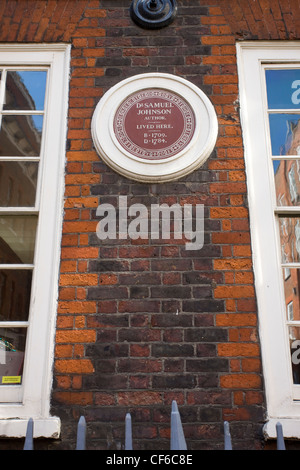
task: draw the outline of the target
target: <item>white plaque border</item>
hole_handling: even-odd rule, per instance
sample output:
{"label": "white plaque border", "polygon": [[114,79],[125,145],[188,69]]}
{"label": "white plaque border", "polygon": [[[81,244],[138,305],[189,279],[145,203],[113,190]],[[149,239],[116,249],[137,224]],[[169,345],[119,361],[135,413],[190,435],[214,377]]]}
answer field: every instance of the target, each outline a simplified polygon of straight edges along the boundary
{"label": "white plaque border", "polygon": [[[200,89],[190,82],[182,78],[170,74],[154,73],[147,73],[133,76],[120,82],[105,93],[96,106],[92,119],[91,127],[92,137],[96,151],[106,164],[121,175],[136,181],[148,183],[158,183],[176,180],[185,176],[197,169],[207,160],[214,148],[218,133],[218,122],[214,107],[209,99]],[[193,137],[187,146],[179,153],[171,157],[158,160],[148,160],[139,158],[124,149],[118,141],[114,133],[113,123],[115,114],[121,103],[131,95],[139,91],[152,88],[157,88],[176,93],[189,103],[195,115],[195,129]]]}

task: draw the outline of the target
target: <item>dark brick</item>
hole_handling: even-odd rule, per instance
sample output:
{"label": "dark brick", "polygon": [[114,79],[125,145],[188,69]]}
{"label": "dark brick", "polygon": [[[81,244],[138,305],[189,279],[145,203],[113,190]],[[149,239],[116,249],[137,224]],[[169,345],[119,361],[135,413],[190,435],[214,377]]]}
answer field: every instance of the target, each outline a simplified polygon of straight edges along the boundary
{"label": "dark brick", "polygon": [[181,286],[163,286],[161,287],[152,287],[151,290],[151,297],[154,298],[178,298],[183,299],[190,298],[191,294],[190,288],[186,286],[185,287]]}
{"label": "dark brick", "polygon": [[100,373],[102,374],[96,374],[90,375],[83,377],[83,385],[87,390],[95,388],[101,390],[115,390],[126,389],[128,384],[128,377],[120,374],[106,374]]}
{"label": "dark brick", "polygon": [[228,359],[218,358],[206,358],[204,359],[199,359],[187,360],[186,364],[186,368],[187,372],[225,372],[229,370],[229,368]]}
{"label": "dark brick", "polygon": [[129,319],[127,315],[115,315],[99,314],[99,315],[87,318],[87,326],[90,327],[94,327],[99,328],[103,327],[108,328],[113,328],[124,327],[128,326],[129,322]]}
{"label": "dark brick", "polygon": [[216,328],[189,328],[184,330],[184,335],[185,341],[190,342],[210,342],[214,343],[223,342],[228,340],[228,334],[226,329]]}
{"label": "dark brick", "polygon": [[151,265],[153,271],[184,271],[191,270],[192,268],[192,261],[189,259],[159,259],[157,260],[152,260]]}
{"label": "dark brick", "polygon": [[135,359],[131,358],[129,359],[123,359],[119,360],[118,368],[118,372],[123,373],[123,372],[130,373],[128,372],[134,373],[138,373],[136,372],[143,373],[146,369],[148,374],[153,373],[157,373],[162,371],[162,361],[155,359],[145,359],[139,358]]}
{"label": "dark brick", "polygon": [[104,360],[102,359],[94,362],[95,366],[95,369],[96,373],[112,373],[116,372],[116,361],[114,360]]}
{"label": "dark brick", "polygon": [[216,344],[210,343],[201,343],[196,345],[196,355],[199,357],[209,357],[216,356],[217,354],[217,348]]}
{"label": "dark brick", "polygon": [[194,375],[183,375],[178,374],[174,375],[155,375],[153,378],[153,389],[160,389],[164,390],[171,389],[190,389],[195,387],[196,383],[196,379]]}
{"label": "dark brick", "polygon": [[200,412],[199,410],[200,417],[200,421],[203,422],[217,422],[221,421],[222,417],[222,411],[220,408],[206,407],[201,407]]}
{"label": "dark brick", "polygon": [[87,299],[89,300],[120,299],[124,299],[128,298],[128,292],[127,288],[119,287],[112,287],[103,286],[99,287],[89,287],[87,290]]}
{"label": "dark brick", "polygon": [[152,352],[153,356],[160,357],[190,357],[194,355],[194,349],[192,345],[180,344],[153,344],[152,347]]}
{"label": "dark brick", "polygon": [[223,278],[223,274],[221,272],[219,273],[215,272],[213,273],[209,273],[193,271],[194,272],[183,273],[183,283],[186,284],[198,284],[196,285],[203,284],[210,285],[214,282],[216,282],[220,284]]}
{"label": "dark brick", "polygon": [[179,13],[183,16],[185,17],[192,16],[200,17],[203,16],[209,16],[209,11],[208,7],[204,6],[181,6],[179,9]]}
{"label": "dark brick", "polygon": [[150,285],[161,284],[161,277],[160,273],[154,273],[149,272],[145,273],[121,274],[119,276],[119,281],[121,285]]}
{"label": "dark brick", "polygon": [[196,328],[199,327],[210,327],[215,325],[214,314],[212,313],[199,313],[194,315],[194,325]]}
{"label": "dark brick", "polygon": [[153,327],[187,327],[191,327],[193,323],[193,319],[192,315],[182,314],[178,314],[178,315],[173,311],[173,315],[167,314],[169,315],[163,314],[152,315],[151,319],[151,323]]}
{"label": "dark brick", "polygon": [[167,372],[175,372],[173,373],[183,372],[185,367],[185,364],[184,359],[165,359],[164,362],[164,371]]}
{"label": "dark brick", "polygon": [[129,288],[130,294],[129,292],[129,297],[133,299],[139,299],[146,298],[150,297],[149,293],[149,289],[148,287],[144,287],[134,286]]}
{"label": "dark brick", "polygon": [[192,290],[193,294],[193,297],[196,299],[200,299],[211,298],[212,296],[212,291],[211,287],[207,286],[193,286]]}
{"label": "dark brick", "polygon": [[129,346],[128,344],[120,343],[109,344],[101,343],[96,343],[98,344],[94,345],[87,346],[87,356],[93,356],[105,358],[112,358],[127,357],[129,354]]}
{"label": "dark brick", "polygon": [[182,308],[183,312],[219,312],[224,310],[224,301],[222,300],[216,300],[210,299],[212,300],[184,300],[183,303]]}
{"label": "dark brick", "polygon": [[85,417],[88,422],[100,421],[106,424],[110,422],[123,422],[128,411],[125,407],[117,406],[119,407],[91,407],[85,411]]}
{"label": "dark brick", "polygon": [[120,341],[136,342],[159,341],[160,339],[160,332],[159,330],[149,329],[143,329],[132,328],[128,329],[120,329],[118,335],[119,342]]}
{"label": "dark brick", "polygon": [[107,68],[105,72],[105,75],[109,77],[116,77],[121,75],[122,74],[122,70],[117,68],[109,67],[111,68]]}
{"label": "dark brick", "polygon": [[111,67],[122,66],[122,67],[126,66],[130,66],[131,62],[130,58],[125,58],[121,56],[119,57],[111,57],[97,58],[96,61],[96,67]]}
{"label": "dark brick", "polygon": [[152,300],[146,299],[148,300],[133,299],[129,299],[131,300],[124,300],[119,302],[119,312],[122,313],[138,313],[136,312],[142,313],[146,312],[151,313],[155,313],[160,312],[160,301]]}
{"label": "dark brick", "polygon": [[89,263],[89,271],[90,273],[97,272],[119,272],[128,271],[129,269],[129,264],[127,261],[97,260],[98,261],[91,260]]}

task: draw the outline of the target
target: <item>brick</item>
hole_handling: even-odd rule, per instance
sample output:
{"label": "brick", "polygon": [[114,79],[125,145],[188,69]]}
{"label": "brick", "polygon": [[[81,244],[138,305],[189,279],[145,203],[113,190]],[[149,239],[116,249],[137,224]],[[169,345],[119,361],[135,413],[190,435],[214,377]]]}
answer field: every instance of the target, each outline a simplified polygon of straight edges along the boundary
{"label": "brick", "polygon": [[97,287],[88,287],[88,291],[87,298],[89,300],[114,299],[124,299],[128,298],[128,292],[127,288],[123,287],[112,287],[101,286]]}
{"label": "brick", "polygon": [[55,365],[55,369],[58,373],[73,374],[88,374],[94,372],[94,368],[90,360],[88,359],[70,359],[68,360],[56,360]]}
{"label": "brick", "polygon": [[63,233],[77,233],[90,232],[94,233],[96,232],[97,222],[95,221],[67,221],[69,222],[64,222],[63,229]]}
{"label": "brick", "polygon": [[81,406],[92,404],[93,402],[93,393],[91,392],[71,392],[67,391],[69,392],[56,392],[54,395],[54,399],[59,402],[66,404],[64,405],[70,404],[83,405]]}
{"label": "brick", "polygon": [[251,259],[243,258],[238,259],[234,258],[236,259],[226,259],[214,260],[214,269],[221,270],[250,270],[252,266],[252,261]]}
{"label": "brick", "polygon": [[153,389],[160,389],[164,390],[169,389],[190,389],[195,387],[195,383],[196,379],[192,374],[183,375],[175,374],[177,375],[165,375],[164,376],[156,375],[153,378]]}
{"label": "brick", "polygon": [[261,387],[261,378],[256,374],[252,374],[238,374],[224,375],[220,377],[220,383],[221,387],[225,388],[236,389],[257,389]]}
{"label": "brick", "polygon": [[72,357],[73,351],[73,346],[69,344],[67,345],[56,345],[55,350],[55,357],[60,358],[65,358]]}
{"label": "brick", "polygon": [[214,289],[214,294],[215,298],[245,298],[254,297],[254,287],[252,286],[246,286],[240,285],[238,286],[217,286],[215,290]]}
{"label": "brick", "polygon": [[241,313],[243,314],[231,313],[222,314],[217,314],[216,317],[216,325],[219,326],[255,326],[257,323],[257,315],[253,313],[254,314],[249,314]]}
{"label": "brick", "polygon": [[184,300],[182,304],[182,311],[185,312],[214,312],[223,311],[224,309],[224,304],[222,300],[214,300],[208,299],[210,300]]}
{"label": "brick", "polygon": [[[67,153],[67,157],[68,161],[98,161],[99,158],[95,151],[83,151],[79,150],[81,151],[68,151]],[[80,110],[76,111],[74,110],[71,114],[76,118],[80,118],[91,117],[91,113],[89,110],[85,111]]]}
{"label": "brick", "polygon": [[143,405],[141,406],[153,405],[153,404],[157,405],[163,403],[163,398],[161,392],[150,392],[142,391],[140,392],[128,392],[118,393],[118,402],[120,405],[131,406],[133,405],[138,406]]}
{"label": "brick", "polygon": [[95,274],[61,274],[60,279],[60,285],[63,286],[69,286],[73,285],[80,286],[94,286],[98,284],[98,276]]}
{"label": "brick", "polygon": [[222,344],[218,344],[217,347],[218,351],[218,355],[227,357],[236,356],[240,357],[241,356],[259,356],[259,348],[258,344],[246,343],[224,343]]}
{"label": "brick", "polygon": [[126,373],[136,373],[138,372],[143,373],[146,369],[150,373],[154,373],[162,372],[162,361],[157,359],[130,358],[131,359],[119,359],[119,372]]}
{"label": "brick", "polygon": [[61,255],[63,259],[72,259],[76,258],[78,259],[82,258],[85,259],[98,258],[99,253],[99,249],[96,247],[92,247],[76,248],[78,247],[66,248],[66,247],[62,249],[62,251]]}
{"label": "brick", "polygon": [[217,208],[211,208],[210,211],[210,216],[213,218],[241,218],[248,217],[248,211],[246,208],[242,207],[221,207]]}
{"label": "brick", "polygon": [[187,372],[196,372],[194,373],[201,372],[210,372],[210,373],[214,371],[219,372],[224,372],[228,371],[229,368],[227,359],[217,358],[204,358],[200,359],[186,360],[186,368]]}
{"label": "brick", "polygon": [[225,44],[227,45],[234,44],[234,37],[230,36],[219,36],[221,37],[215,36],[203,36],[201,40],[202,40],[202,44],[207,45],[221,45]]}
{"label": "brick", "polygon": [[230,183],[223,183],[217,182],[219,183],[214,183],[210,184],[210,191],[213,193],[222,194],[226,193],[224,194],[231,193],[229,194],[238,193],[245,193],[246,187],[247,186],[243,183],[234,184]]}
{"label": "brick", "polygon": [[95,342],[96,338],[96,332],[93,330],[85,330],[79,329],[81,330],[61,330],[57,331],[56,336],[56,342],[59,343],[84,343]]}
{"label": "brick", "polygon": [[247,358],[242,360],[242,368],[243,372],[261,372],[261,363],[260,359],[251,359]]}
{"label": "brick", "polygon": [[194,349],[192,345],[182,344],[175,344],[177,345],[169,344],[154,344],[152,347],[152,352],[153,356],[160,357],[183,357],[187,356],[188,357],[193,356],[193,351]]}
{"label": "brick", "polygon": [[74,34],[73,37],[82,37],[86,38],[93,37],[100,37],[105,36],[105,29],[103,28],[85,28],[81,27],[83,28],[78,28]]}
{"label": "brick", "polygon": [[113,396],[111,394],[102,392],[103,393],[95,392],[97,393],[93,394],[95,400],[95,404],[101,406],[99,405],[105,406],[109,405],[113,405],[115,404],[115,400]]}
{"label": "brick", "polygon": [[130,356],[132,357],[136,356],[137,357],[148,357],[150,354],[150,349],[149,345],[132,344],[131,346],[130,344]]}
{"label": "brick", "polygon": [[95,313],[97,308],[95,302],[89,302],[85,301],[81,302],[77,301],[68,302],[64,302],[60,301],[59,304],[58,309],[58,313],[75,313],[73,314],[80,313]]}

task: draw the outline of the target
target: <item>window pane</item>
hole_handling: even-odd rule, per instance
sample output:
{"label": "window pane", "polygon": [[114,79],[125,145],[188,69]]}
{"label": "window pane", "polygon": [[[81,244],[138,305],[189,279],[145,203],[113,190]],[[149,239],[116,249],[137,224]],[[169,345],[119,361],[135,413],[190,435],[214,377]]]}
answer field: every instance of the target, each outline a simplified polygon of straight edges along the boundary
{"label": "window pane", "polygon": [[30,301],[31,288],[32,274],[32,270],[4,269],[0,269],[0,321],[27,321],[28,317]]}
{"label": "window pane", "polygon": [[272,155],[300,155],[300,115],[292,114],[270,114],[269,119],[270,127],[270,131],[272,151]]}
{"label": "window pane", "polygon": [[296,384],[300,384],[300,327],[289,326],[289,340],[291,356],[292,369],[293,379],[293,383]]}
{"label": "window pane", "polygon": [[299,293],[300,283],[300,269],[296,268],[284,268],[283,273],[284,291],[286,311],[286,317],[288,321],[300,321]]}
{"label": "window pane", "polygon": [[274,175],[276,194],[276,202],[278,206],[300,206],[300,160],[289,160],[283,159],[281,160],[274,160],[273,163]]}
{"label": "window pane", "polygon": [[268,105],[269,109],[300,109],[300,69],[276,69],[274,70],[266,70],[266,79],[267,87]]}
{"label": "window pane", "polygon": [[11,263],[15,264],[24,263],[33,263],[35,241],[37,221],[37,216],[18,216],[6,215],[0,217],[0,263]]}
{"label": "window pane", "polygon": [[282,259],[282,263],[291,263],[300,261],[300,217],[279,217],[279,228],[281,248]]}
{"label": "window pane", "polygon": [[47,71],[8,71],[6,81],[6,89],[4,109],[7,110],[43,110],[44,108],[45,91],[46,87]]}
{"label": "window pane", "polygon": [[20,385],[22,380],[23,367],[25,350],[26,337],[27,329],[21,328],[0,328],[0,385],[11,385],[13,384]]}
{"label": "window pane", "polygon": [[0,160],[0,206],[5,207],[19,207],[17,206],[29,207],[35,205],[35,200],[37,183],[38,169],[39,164],[35,162],[10,162],[8,161],[4,162]]}
{"label": "window pane", "polygon": [[37,115],[7,115],[2,117],[2,122],[0,134],[0,156],[39,156],[40,152],[41,141],[43,121],[43,116]]}

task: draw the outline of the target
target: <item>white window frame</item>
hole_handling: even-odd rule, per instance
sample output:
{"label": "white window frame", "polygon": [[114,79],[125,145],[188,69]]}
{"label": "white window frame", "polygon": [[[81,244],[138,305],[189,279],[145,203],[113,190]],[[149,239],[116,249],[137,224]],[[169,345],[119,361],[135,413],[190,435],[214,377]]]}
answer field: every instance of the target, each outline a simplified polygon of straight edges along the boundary
{"label": "white window frame", "polygon": [[[264,432],[266,438],[276,438],[276,424],[279,420],[283,427],[284,436],[288,438],[300,438],[300,408],[299,393],[295,394],[296,386],[292,384],[291,364],[282,278],[279,235],[276,220],[276,204],[273,186],[274,175],[270,158],[270,147],[266,108],[266,99],[264,75],[264,63],[272,67],[283,63],[287,67],[300,66],[300,43],[295,41],[274,41],[272,42],[245,42],[237,44],[237,51],[241,116],[244,143],[250,217],[252,248],[258,310],[259,327],[267,408],[267,414]],[[299,212],[299,207],[293,209]]]}
{"label": "white window frame", "polygon": [[[0,65],[6,66],[41,67],[48,67],[48,83],[46,93],[47,109],[44,119],[43,137],[44,135],[43,156],[40,162],[38,191],[39,191],[35,208],[39,214],[39,220],[37,232],[28,331],[22,385],[8,385],[0,386],[0,436],[13,437],[25,437],[27,424],[30,417],[34,418],[34,437],[60,437],[60,418],[50,415],[50,397],[52,382],[54,355],[54,345],[58,290],[58,283],[63,212],[64,176],[66,145],[69,76],[70,46],[63,44],[1,44],[0,49]],[[16,398],[14,404],[9,397],[12,393]],[[9,212],[9,208],[1,209],[1,213]]]}

